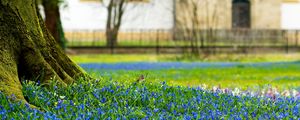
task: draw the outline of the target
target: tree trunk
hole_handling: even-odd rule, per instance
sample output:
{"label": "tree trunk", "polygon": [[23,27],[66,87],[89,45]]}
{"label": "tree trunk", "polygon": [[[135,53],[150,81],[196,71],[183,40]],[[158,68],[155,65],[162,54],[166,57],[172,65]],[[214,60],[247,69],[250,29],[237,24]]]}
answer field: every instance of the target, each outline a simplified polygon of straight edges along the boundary
{"label": "tree trunk", "polygon": [[42,4],[44,8],[45,16],[45,23],[47,28],[52,34],[54,38],[57,42],[63,48],[65,48],[65,40],[62,27],[60,15],[59,6],[59,1],[57,0],[42,0]]}
{"label": "tree trunk", "polygon": [[69,59],[64,53],[48,30],[47,30],[43,20],[40,15],[35,0],[1,0],[0,3],[0,91],[9,96],[14,94],[18,100],[26,102],[21,90],[21,77],[30,80],[39,80],[43,85],[47,86],[51,81],[56,80],[63,86],[72,83],[77,78],[87,76],[87,74],[78,66]]}
{"label": "tree trunk", "polygon": [[109,47],[113,49],[113,47],[117,46],[118,36],[119,30],[122,23],[122,18],[124,14],[125,10],[124,8],[125,6],[126,0],[110,0],[108,5],[107,8],[107,12],[108,12],[107,16],[106,31],[106,35],[107,47]]}
{"label": "tree trunk", "polygon": [[113,47],[117,46],[118,32],[115,31],[117,30],[112,29],[114,30],[106,30],[107,44],[108,47]]}

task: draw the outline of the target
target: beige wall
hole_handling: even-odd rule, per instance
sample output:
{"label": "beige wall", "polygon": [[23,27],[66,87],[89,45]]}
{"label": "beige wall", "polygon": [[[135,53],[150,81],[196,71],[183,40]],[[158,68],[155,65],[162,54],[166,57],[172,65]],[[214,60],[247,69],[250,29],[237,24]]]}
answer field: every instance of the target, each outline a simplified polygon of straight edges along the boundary
{"label": "beige wall", "polygon": [[281,6],[282,0],[251,0],[251,7],[252,11],[251,15],[252,19],[252,23],[251,27],[254,29],[280,29],[281,27]]}
{"label": "beige wall", "polygon": [[[230,28],[231,26],[231,16],[230,18],[231,10],[231,4],[229,4],[231,0],[177,0],[176,13],[178,14],[176,15],[177,21],[177,26],[175,27],[190,28],[198,28],[202,29],[217,28],[221,28],[219,29],[226,28]],[[196,13],[194,12],[197,11]],[[196,17],[193,16],[198,16]]]}
{"label": "beige wall", "polygon": [[[210,29],[208,28],[217,29],[230,29],[232,25],[232,0],[177,0],[177,10],[176,8],[177,16],[177,23],[176,28],[191,28]],[[256,29],[281,29],[281,4],[282,0],[251,0],[251,28]],[[198,17],[196,19],[193,17],[194,9],[193,4],[196,4],[197,14]],[[192,22],[196,20],[198,22]]]}

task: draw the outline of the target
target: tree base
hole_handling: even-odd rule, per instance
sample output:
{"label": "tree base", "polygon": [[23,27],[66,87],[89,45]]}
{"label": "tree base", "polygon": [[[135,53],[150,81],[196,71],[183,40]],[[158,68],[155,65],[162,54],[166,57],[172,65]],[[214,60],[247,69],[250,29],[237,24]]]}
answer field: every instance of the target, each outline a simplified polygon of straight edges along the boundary
{"label": "tree base", "polygon": [[75,80],[80,77],[86,77],[90,78],[82,69],[69,59],[59,45],[54,39],[46,28],[46,27],[33,0],[24,1],[14,0],[1,0],[0,5],[0,91],[8,96],[15,95],[17,100],[27,103],[22,93],[21,77],[22,78],[35,81],[35,82],[40,81],[43,86],[48,86],[52,80],[57,80],[61,86],[66,86]]}

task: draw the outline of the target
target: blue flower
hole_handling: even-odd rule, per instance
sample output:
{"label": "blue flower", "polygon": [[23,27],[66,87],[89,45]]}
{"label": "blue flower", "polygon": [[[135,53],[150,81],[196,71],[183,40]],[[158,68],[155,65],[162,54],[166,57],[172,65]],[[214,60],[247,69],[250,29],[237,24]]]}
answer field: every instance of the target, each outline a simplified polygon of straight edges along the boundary
{"label": "blue flower", "polygon": [[73,106],[75,105],[72,99],[71,101],[70,99],[69,103],[72,107]]}
{"label": "blue flower", "polygon": [[4,107],[0,105],[0,115],[5,115],[7,111],[6,111]]}
{"label": "blue flower", "polygon": [[157,108],[155,108],[154,111],[156,113],[160,110]]}
{"label": "blue flower", "polygon": [[193,118],[196,119],[197,119],[198,115],[196,112],[192,112]]}
{"label": "blue flower", "polygon": [[84,104],[80,104],[78,107],[79,109],[84,110],[85,107]]}
{"label": "blue flower", "polygon": [[189,116],[185,116],[184,119],[187,120],[191,120],[193,118]]}
{"label": "blue flower", "polygon": [[106,102],[106,98],[104,97],[103,97],[100,102],[103,103],[105,103]]}

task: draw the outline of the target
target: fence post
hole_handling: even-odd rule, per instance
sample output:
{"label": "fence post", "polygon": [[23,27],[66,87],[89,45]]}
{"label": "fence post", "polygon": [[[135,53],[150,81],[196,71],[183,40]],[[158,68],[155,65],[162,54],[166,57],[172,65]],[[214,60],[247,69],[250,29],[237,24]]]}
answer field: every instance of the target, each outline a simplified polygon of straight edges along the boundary
{"label": "fence post", "polygon": [[73,29],[72,31],[70,39],[71,37],[72,39],[68,41],[70,42],[69,45],[74,46],[74,38],[75,40],[74,33],[75,33]]}
{"label": "fence post", "polygon": [[289,51],[289,40],[288,33],[287,32],[289,31],[283,30],[285,41],[286,39],[286,46],[285,44],[286,47],[285,48],[287,49],[285,50],[288,55]]}
{"label": "fence post", "polygon": [[156,54],[159,55],[159,38],[160,40],[159,31],[160,33],[159,29],[157,29],[156,34],[157,34],[156,37]]}
{"label": "fence post", "polygon": [[202,51],[204,47],[204,39],[203,35],[204,37],[203,30],[201,29],[199,29],[200,39],[201,44],[200,42],[201,46],[200,44],[200,47]]}
{"label": "fence post", "polygon": [[114,45],[110,45],[110,50],[111,54],[114,54]]}
{"label": "fence post", "polygon": [[295,47],[298,47],[298,30],[295,30],[296,34],[295,32],[295,38],[296,44],[295,42]]}
{"label": "fence post", "polygon": [[78,34],[79,38],[78,38],[80,42],[79,41],[79,46],[82,46],[82,42],[83,44],[82,39],[82,33],[78,32]]}
{"label": "fence post", "polygon": [[145,33],[141,30],[143,29],[140,29],[139,34],[139,43],[140,45],[138,46],[142,46],[142,34],[143,34]]}
{"label": "fence post", "polygon": [[91,45],[95,47],[96,45],[96,36],[95,38],[96,34],[96,31],[94,29],[92,32],[93,45]]}

